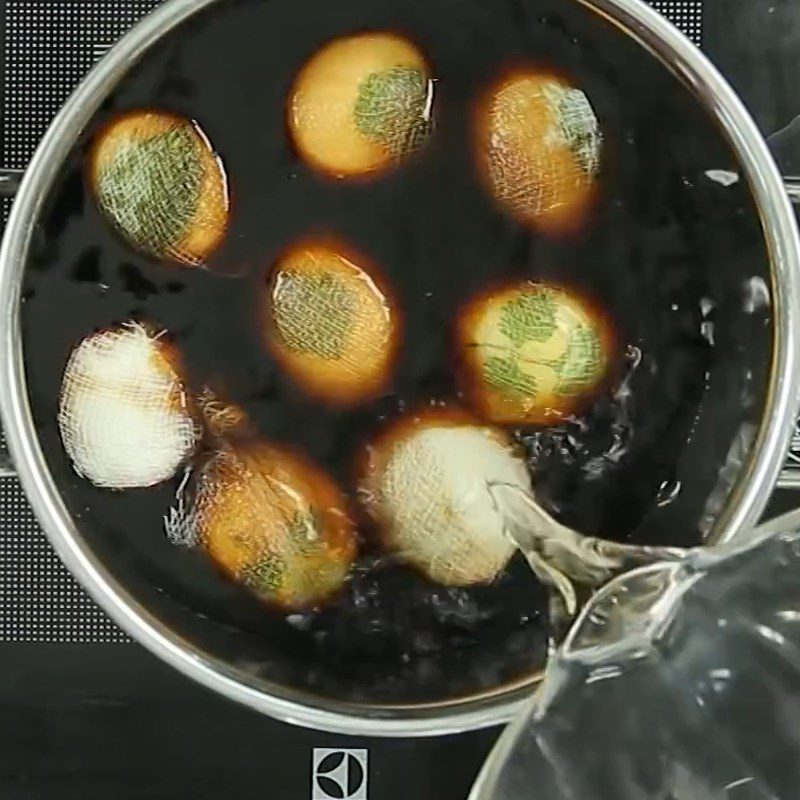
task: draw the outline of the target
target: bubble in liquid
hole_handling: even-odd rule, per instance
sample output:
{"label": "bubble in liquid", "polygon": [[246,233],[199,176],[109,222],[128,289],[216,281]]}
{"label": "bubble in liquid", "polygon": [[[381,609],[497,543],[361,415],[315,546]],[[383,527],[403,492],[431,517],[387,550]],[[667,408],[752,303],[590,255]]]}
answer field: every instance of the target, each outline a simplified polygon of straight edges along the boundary
{"label": "bubble in liquid", "polygon": [[738,173],[727,170],[719,169],[711,169],[704,172],[704,174],[708,179],[726,188],[735,185],[740,182],[740,177]]}
{"label": "bubble in liquid", "polygon": [[677,479],[664,480],[659,487],[656,497],[656,504],[660,507],[664,507],[674,502],[678,497],[682,489],[682,482]]}
{"label": "bubble in liquid", "polygon": [[754,314],[770,307],[771,303],[771,295],[770,290],[765,280],[759,276],[754,276],[745,282],[743,289],[744,298],[743,307],[746,314]]}

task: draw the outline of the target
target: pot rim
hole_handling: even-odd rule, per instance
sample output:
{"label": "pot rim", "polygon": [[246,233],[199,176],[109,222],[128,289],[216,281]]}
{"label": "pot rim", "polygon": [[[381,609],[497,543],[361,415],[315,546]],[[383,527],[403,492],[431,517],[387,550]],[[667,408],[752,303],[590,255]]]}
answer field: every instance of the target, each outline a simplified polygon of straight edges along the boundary
{"label": "pot rim", "polygon": [[[536,676],[465,699],[412,706],[379,706],[338,703],[265,682],[244,681],[234,668],[182,638],[139,605],[91,552],[63,503],[42,453],[28,401],[20,321],[20,292],[31,239],[40,212],[64,160],[104,99],[152,44],[216,0],[168,0],[121,39],[75,90],[49,127],[27,169],[8,222],[0,254],[0,406],[8,444],[24,488],[41,525],[64,563],[90,594],[124,631],[160,658],[189,677],[227,697],[283,721],[333,733],[382,736],[434,736],[499,725],[512,719],[528,701]],[[769,389],[760,428],[748,464],[716,525],[716,540],[729,541],[755,525],[777,480],[793,429],[800,392],[798,349],[800,294],[800,244],[795,217],[780,176],[762,135],[737,95],[713,65],[683,34],[641,0],[574,0],[603,17],[652,53],[693,92],[719,123],[740,161],[757,204],[770,257],[774,316],[774,338]]]}

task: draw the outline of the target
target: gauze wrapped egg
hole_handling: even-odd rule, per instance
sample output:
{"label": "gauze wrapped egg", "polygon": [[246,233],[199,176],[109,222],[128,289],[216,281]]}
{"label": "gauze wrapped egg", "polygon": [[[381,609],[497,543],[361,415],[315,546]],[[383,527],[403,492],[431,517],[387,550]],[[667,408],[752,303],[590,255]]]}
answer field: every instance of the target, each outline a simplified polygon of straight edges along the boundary
{"label": "gauze wrapped egg", "polygon": [[482,417],[494,422],[512,424],[543,423],[556,416],[570,413],[601,383],[607,372],[614,336],[605,318],[579,298],[563,289],[539,283],[524,282],[489,294],[472,302],[459,317],[456,336],[461,373],[462,388]]}
{"label": "gauze wrapped egg", "polygon": [[64,447],[77,472],[99,487],[122,489],[152,486],[170,478],[193,452],[200,437],[200,430],[193,419],[186,391],[176,366],[177,358],[162,337],[154,335],[140,324],[129,323],[88,336],[72,352],[63,375],[58,416],[58,423]]}
{"label": "gauze wrapped egg", "polygon": [[312,166],[339,177],[363,174],[385,167],[415,151],[425,142],[432,129],[433,85],[425,59],[409,41],[395,34],[376,32],[338,39],[328,44],[312,57],[299,74],[292,89],[287,108],[289,127],[298,151]]}
{"label": "gauze wrapped egg", "polygon": [[221,242],[227,226],[229,203],[227,181],[222,165],[206,137],[195,122],[162,112],[135,112],[116,119],[106,126],[95,139],[89,165],[89,178],[100,210],[132,246],[154,257],[169,259],[188,265],[196,265],[205,261]]}
{"label": "gauze wrapped egg", "polygon": [[527,72],[514,74],[495,86],[479,106],[477,117],[477,146],[481,171],[491,193],[505,209],[523,221],[549,232],[573,229],[581,223],[594,194],[597,176],[600,170],[603,137],[594,111],[586,95],[560,78],[546,73]]}
{"label": "gauze wrapped egg", "polygon": [[356,553],[356,534],[343,497],[335,483],[320,469],[294,454],[263,443],[234,444],[217,452],[197,476],[187,504],[174,512],[168,520],[168,534],[173,541],[198,542],[222,570],[261,599],[288,609],[302,608],[323,600],[343,585]]}
{"label": "gauze wrapped egg", "polygon": [[338,245],[311,242],[295,246],[283,255],[273,269],[268,284],[266,327],[267,342],[275,358],[300,386],[315,397],[337,403],[349,404],[374,396],[386,382],[389,368],[396,352],[398,335],[398,313],[387,292],[380,287],[375,276],[368,271],[363,256],[348,254]]}
{"label": "gauze wrapped egg", "polygon": [[[499,431],[479,424],[464,416],[431,413],[402,419],[369,446],[364,472],[362,497],[378,523],[386,545],[401,560],[416,567],[431,580],[449,586],[465,586],[493,580],[509,561],[515,548],[505,531],[510,510],[499,507],[489,489],[493,482],[518,488],[523,496],[531,495],[530,477],[523,462],[508,439]],[[519,495],[509,491],[507,498],[516,503]]]}

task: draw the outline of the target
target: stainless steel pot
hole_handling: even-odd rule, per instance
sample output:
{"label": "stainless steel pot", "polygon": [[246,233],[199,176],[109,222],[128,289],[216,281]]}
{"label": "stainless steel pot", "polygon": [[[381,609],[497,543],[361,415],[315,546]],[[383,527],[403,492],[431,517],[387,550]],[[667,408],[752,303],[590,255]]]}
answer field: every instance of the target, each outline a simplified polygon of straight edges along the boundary
{"label": "stainless steel pot", "polygon": [[[216,0],[169,0],[116,45],[68,100],[44,137],[21,182],[0,253],[0,400],[7,439],[18,473],[39,520],[63,561],[116,623],[156,655],[195,680],[232,699],[280,719],[305,726],[342,733],[392,736],[435,735],[500,724],[512,718],[530,693],[535,677],[480,695],[449,702],[397,707],[334,702],[280,685],[256,680],[234,664],[210,656],[150,613],[110,573],[88,545],[60,497],[41,448],[28,401],[20,324],[20,291],[32,235],[57,172],[87,123],[128,70],[155,42]],[[736,95],[708,60],[685,37],[640,0],[574,0],[613,23],[619,30],[652,53],[688,87],[724,132],[738,158],[758,207],[771,263],[774,339],[769,386],[761,421],[734,486],[728,489],[712,534],[715,540],[730,540],[755,525],[777,480],[792,431],[800,395],[798,336],[800,332],[800,240],[787,191],[760,132]],[[0,181],[0,191],[13,194],[17,175],[6,173]]]}

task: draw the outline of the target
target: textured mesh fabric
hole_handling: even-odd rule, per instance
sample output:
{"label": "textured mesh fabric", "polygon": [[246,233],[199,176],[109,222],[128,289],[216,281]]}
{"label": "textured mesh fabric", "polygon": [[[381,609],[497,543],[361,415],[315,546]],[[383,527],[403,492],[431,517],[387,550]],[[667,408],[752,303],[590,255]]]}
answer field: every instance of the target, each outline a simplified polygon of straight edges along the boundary
{"label": "textured mesh fabric", "polygon": [[221,165],[200,130],[189,121],[167,115],[142,113],[123,117],[106,128],[96,142],[93,161],[93,178],[99,207],[131,244],[150,255],[169,258],[188,264],[201,263],[219,242],[225,230],[228,206],[227,187]]}
{"label": "textured mesh fabric", "polygon": [[150,486],[172,477],[180,465],[193,452],[200,434],[189,410],[184,386],[166,354],[164,344],[141,326],[132,323],[116,329],[100,332],[85,339],[71,354],[63,377],[58,422],[64,446],[77,472],[99,487],[119,489]]}
{"label": "textured mesh fabric", "polygon": [[346,510],[344,499],[333,482],[321,472],[291,455],[263,445],[249,445],[219,451],[206,463],[166,520],[167,535],[175,543],[200,546],[234,579],[262,598],[289,608],[305,606],[324,598],[343,584],[355,554],[354,528]]}
{"label": "textured mesh fabric", "polygon": [[359,400],[380,387],[386,379],[389,363],[396,349],[395,315],[388,299],[364,270],[331,248],[319,245],[297,247],[282,258],[271,278],[269,299],[271,324],[267,335],[274,353],[283,367],[310,392],[324,399],[347,402]]}
{"label": "textured mesh fabric", "polygon": [[[381,454],[382,463],[372,477],[371,489],[387,542],[402,559],[416,566],[434,581],[455,586],[491,581],[503,569],[515,550],[505,534],[506,510],[497,506],[486,485],[496,482],[518,486],[523,493],[531,493],[530,479],[524,466],[508,445],[489,429],[471,425],[423,424],[402,434],[388,445],[389,452]],[[506,493],[513,503],[514,494]]]}
{"label": "textured mesh fabric", "polygon": [[333,40],[320,49],[301,70],[293,87],[287,109],[289,126],[295,143],[303,157],[314,166],[339,177],[362,174],[387,167],[421,146],[432,129],[433,85],[425,59],[412,43],[400,36],[383,32],[371,32]]}
{"label": "textured mesh fabric", "polygon": [[120,148],[116,157],[99,173],[98,194],[101,206],[130,237],[144,249],[156,254],[169,251],[177,247],[197,212],[203,170],[199,152],[198,140],[186,126],[167,131]]}
{"label": "textured mesh fabric", "polygon": [[582,171],[589,177],[595,177],[600,171],[600,153],[602,145],[602,137],[597,119],[585,93],[579,90],[556,83],[544,83],[542,89],[558,126],[561,138],[575,156]]}
{"label": "textured mesh fabric", "polygon": [[609,362],[608,335],[604,323],[576,298],[561,290],[540,284],[527,283],[480,301],[465,317],[461,324],[460,335],[465,361],[469,364],[468,389],[491,418],[497,421],[515,422],[544,420],[549,413],[568,413],[579,397],[591,392],[603,379]]}
{"label": "textured mesh fabric", "polygon": [[354,110],[355,121],[358,128],[364,135],[383,146],[396,158],[409,154],[423,145],[432,130],[431,108],[433,85],[422,69],[407,67],[394,67],[387,70],[373,73],[366,77],[360,86]]}
{"label": "textured mesh fabric", "polygon": [[530,75],[517,77],[504,84],[493,94],[486,117],[481,123],[484,127],[483,144],[490,183],[495,196],[512,211],[530,219],[547,218],[564,223],[586,203],[599,170],[603,138],[597,118],[585,94],[549,76]]}
{"label": "textured mesh fabric", "polygon": [[358,321],[358,297],[352,286],[339,276],[325,272],[304,273],[291,270],[280,272],[277,277],[273,294],[274,318],[279,336],[288,348],[303,353],[312,354],[325,359],[348,360],[346,349],[347,340]]}

